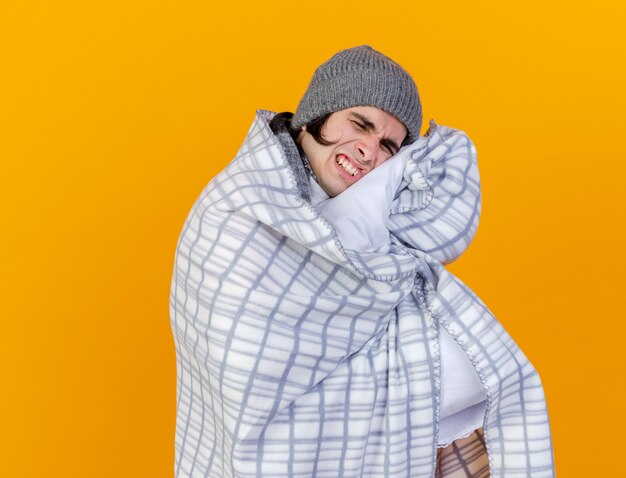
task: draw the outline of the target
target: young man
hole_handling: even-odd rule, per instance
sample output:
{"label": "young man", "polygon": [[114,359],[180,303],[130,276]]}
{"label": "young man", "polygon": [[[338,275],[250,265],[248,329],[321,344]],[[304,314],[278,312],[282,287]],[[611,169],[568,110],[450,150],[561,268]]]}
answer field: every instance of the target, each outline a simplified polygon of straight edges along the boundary
{"label": "young man", "polygon": [[298,145],[307,169],[315,181],[311,183],[314,189],[319,185],[326,195],[334,197],[395,154],[402,145],[411,143],[419,137],[422,120],[421,104],[416,86],[411,76],[399,64],[368,46],[361,46],[339,52],[317,69],[304,95],[292,120],[290,112],[277,115],[272,123],[273,130],[281,121],[288,125]]}
{"label": "young man", "polygon": [[305,124],[297,137],[297,141],[309,163],[319,185],[330,197],[334,197],[398,152],[408,133],[406,126],[393,115],[373,106],[357,106],[331,113],[321,130],[325,141],[321,143],[308,132]]}
{"label": "young man", "polygon": [[478,297],[440,265],[455,260],[468,246],[475,233],[480,212],[480,194],[475,149],[465,133],[433,123],[424,137],[419,136],[422,118],[419,95],[411,76],[397,63],[366,45],[341,51],[318,68],[294,115],[259,112],[236,158],[208,184],[189,214],[178,244],[171,294],[171,315],[177,358],[176,476],[313,476],[318,477],[403,476],[553,476],[550,436],[541,383],[534,369]]}

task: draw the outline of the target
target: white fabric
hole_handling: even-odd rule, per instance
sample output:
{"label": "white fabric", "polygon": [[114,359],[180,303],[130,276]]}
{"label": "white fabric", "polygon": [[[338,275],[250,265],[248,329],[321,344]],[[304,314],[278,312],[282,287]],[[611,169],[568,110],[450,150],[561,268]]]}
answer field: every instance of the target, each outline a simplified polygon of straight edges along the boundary
{"label": "white fabric", "polygon": [[549,421],[540,377],[526,356],[476,294],[441,265],[457,259],[474,238],[480,214],[480,187],[475,147],[464,132],[432,123],[427,134],[415,142],[388,222],[392,249],[387,253],[351,251],[325,219],[311,205],[301,187],[301,164],[290,162],[268,123],[275,114],[260,111],[235,159],[205,187],[187,217],[177,245],[170,300],[170,313],[177,360],[177,399],[175,477],[243,478],[313,476],[320,478],[435,477],[437,437],[440,433],[440,369],[439,336],[444,328],[463,349],[488,393],[483,433],[493,478],[554,478]]}
{"label": "white fabric", "polygon": [[340,194],[321,203],[315,209],[332,224],[345,248],[363,252],[388,252],[390,244],[389,230],[386,226],[388,221],[392,203],[401,183],[408,158],[411,150],[404,148],[404,154],[399,152],[394,158],[387,161],[366,175]]}
{"label": "white fabric", "polygon": [[[332,224],[345,248],[365,252],[388,252],[391,245],[390,235],[387,225],[392,204],[397,192],[401,186],[404,171],[410,154],[414,147],[405,147],[394,156],[335,197],[313,202],[319,213]],[[464,437],[482,426],[486,409],[486,393],[475,370],[467,356],[445,329],[441,328],[439,336],[441,360],[441,389],[440,416],[441,420],[438,447],[446,446],[458,438]],[[312,186],[321,189],[318,183],[312,180]]]}
{"label": "white fabric", "polygon": [[440,344],[441,378],[440,426],[438,441],[438,447],[446,447],[455,440],[466,436],[483,425],[486,409],[486,394],[480,380],[467,356],[445,329],[441,329],[439,336]]}

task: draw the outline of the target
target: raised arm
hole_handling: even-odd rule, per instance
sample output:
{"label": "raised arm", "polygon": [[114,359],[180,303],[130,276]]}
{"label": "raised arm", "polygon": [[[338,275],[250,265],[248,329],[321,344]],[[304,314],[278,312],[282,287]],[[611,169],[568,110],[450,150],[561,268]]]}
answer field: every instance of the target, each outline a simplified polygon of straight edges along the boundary
{"label": "raised arm", "polygon": [[412,248],[428,253],[443,264],[449,263],[457,259],[467,248],[475,236],[481,211],[481,194],[476,151],[473,143],[463,131],[439,125],[432,120],[427,134],[408,147],[405,153],[410,155],[404,175],[403,184],[394,201],[388,226],[393,236]]}

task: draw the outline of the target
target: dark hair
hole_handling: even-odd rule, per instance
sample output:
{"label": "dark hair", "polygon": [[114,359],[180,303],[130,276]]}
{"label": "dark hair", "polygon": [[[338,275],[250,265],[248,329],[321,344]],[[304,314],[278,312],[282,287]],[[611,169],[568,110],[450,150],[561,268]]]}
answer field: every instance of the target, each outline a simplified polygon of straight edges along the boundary
{"label": "dark hair", "polygon": [[[332,142],[325,139],[322,132],[324,126],[329,118],[334,113],[332,112],[319,117],[305,125],[306,126],[306,130],[319,145],[328,146],[337,142]],[[288,126],[291,136],[297,144],[297,137],[301,130],[295,130],[291,128],[291,120],[294,114],[290,112],[284,112],[277,115],[276,116],[284,120]],[[407,134],[404,139],[400,147],[404,146],[409,143],[409,134]]]}
{"label": "dark hair", "polygon": [[[332,113],[328,113],[312,121],[306,125],[307,132],[311,134],[315,141],[320,144],[326,146],[333,144],[335,144],[323,138],[322,130],[326,122]],[[282,112],[277,114],[276,114],[270,123],[270,127],[272,127],[280,122],[284,123],[287,127],[295,143],[298,143],[297,138],[301,130],[299,129],[293,129],[291,126],[291,120],[294,114],[290,112]]]}
{"label": "dark hair", "polygon": [[332,113],[328,113],[306,124],[306,131],[311,134],[315,141],[320,144],[324,146],[328,146],[335,143],[330,141],[326,140],[323,136],[322,130],[326,122]]}

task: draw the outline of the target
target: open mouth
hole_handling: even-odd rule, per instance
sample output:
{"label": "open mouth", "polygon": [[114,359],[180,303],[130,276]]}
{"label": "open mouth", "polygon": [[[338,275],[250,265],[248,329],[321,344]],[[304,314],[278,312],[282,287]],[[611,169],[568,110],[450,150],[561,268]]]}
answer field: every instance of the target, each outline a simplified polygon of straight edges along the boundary
{"label": "open mouth", "polygon": [[345,171],[350,177],[355,178],[361,175],[361,170],[353,165],[346,155],[338,154],[335,160],[339,166],[341,170]]}

